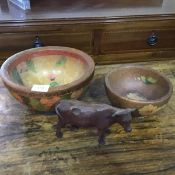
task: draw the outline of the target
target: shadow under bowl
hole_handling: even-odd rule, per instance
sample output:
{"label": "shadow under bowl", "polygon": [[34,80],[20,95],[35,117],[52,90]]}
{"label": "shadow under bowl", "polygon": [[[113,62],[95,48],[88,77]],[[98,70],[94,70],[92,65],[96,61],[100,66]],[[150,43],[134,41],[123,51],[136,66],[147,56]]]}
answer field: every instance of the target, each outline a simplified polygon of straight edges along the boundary
{"label": "shadow under bowl", "polygon": [[39,111],[53,111],[55,104],[59,102],[62,99],[77,99],[82,95],[84,88],[88,85],[90,81],[93,77],[95,65],[93,60],[90,56],[83,52],[79,50],[71,48],[66,47],[52,46],[47,46],[49,47],[34,48],[22,51],[8,58],[3,64],[1,68],[1,73],[2,79],[5,85],[11,93],[17,100],[26,105],[30,108]]}
{"label": "shadow under bowl", "polygon": [[169,100],[171,96],[173,91],[173,87],[171,82],[170,82],[168,78],[167,78],[159,72],[149,68],[141,66],[124,66],[113,70],[106,75],[105,80],[105,86],[107,94],[112,104],[115,106],[123,108],[134,108],[138,109],[140,115],[144,116],[153,114],[158,111],[165,106],[165,105]]}

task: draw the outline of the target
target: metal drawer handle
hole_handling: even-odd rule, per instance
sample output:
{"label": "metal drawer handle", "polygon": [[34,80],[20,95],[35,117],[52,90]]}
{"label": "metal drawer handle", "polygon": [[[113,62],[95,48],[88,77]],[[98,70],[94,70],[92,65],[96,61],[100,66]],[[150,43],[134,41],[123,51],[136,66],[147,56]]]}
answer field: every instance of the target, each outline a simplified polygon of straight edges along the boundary
{"label": "metal drawer handle", "polygon": [[158,42],[158,38],[155,33],[153,33],[148,37],[147,42],[149,46],[153,46]]}
{"label": "metal drawer handle", "polygon": [[41,40],[38,36],[36,36],[34,42],[33,43],[33,47],[36,48],[44,46],[42,41]]}

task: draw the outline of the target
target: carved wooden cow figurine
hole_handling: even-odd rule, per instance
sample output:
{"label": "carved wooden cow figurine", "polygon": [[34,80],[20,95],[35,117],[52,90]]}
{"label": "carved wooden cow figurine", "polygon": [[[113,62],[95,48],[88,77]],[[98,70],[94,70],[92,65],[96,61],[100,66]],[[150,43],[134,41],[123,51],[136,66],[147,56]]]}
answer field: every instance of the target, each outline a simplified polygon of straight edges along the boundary
{"label": "carved wooden cow figurine", "polygon": [[97,128],[99,137],[98,141],[100,145],[105,143],[104,138],[106,133],[111,125],[115,123],[119,123],[124,129],[126,132],[130,132],[132,130],[131,125],[132,115],[131,117],[131,112],[135,110],[136,109],[122,109],[110,106],[111,105],[103,104],[91,104],[74,100],[61,100],[59,104],[55,107],[56,112],[59,118],[59,122],[58,120],[56,135],[61,138],[63,135],[61,131],[61,128],[68,124],[75,127],[93,127]]}

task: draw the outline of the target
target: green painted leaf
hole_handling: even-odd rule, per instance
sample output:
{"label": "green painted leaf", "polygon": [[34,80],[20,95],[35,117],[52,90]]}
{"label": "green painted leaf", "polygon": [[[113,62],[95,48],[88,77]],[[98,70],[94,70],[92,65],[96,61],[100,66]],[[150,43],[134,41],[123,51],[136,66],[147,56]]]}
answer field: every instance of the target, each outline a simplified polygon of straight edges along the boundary
{"label": "green painted leaf", "polygon": [[19,73],[18,72],[16,68],[15,67],[12,71],[12,75],[15,81],[16,82],[22,85],[23,85],[23,82],[21,78]]}
{"label": "green painted leaf", "polygon": [[140,81],[141,79],[142,78],[138,77],[135,79]]}
{"label": "green painted leaf", "polygon": [[146,82],[146,77],[145,76],[141,76],[140,78],[145,84]]}
{"label": "green painted leaf", "polygon": [[26,63],[28,70],[35,72],[36,72],[36,70],[32,60],[27,60]]}
{"label": "green painted leaf", "polygon": [[31,97],[30,102],[32,106],[36,106],[40,103],[39,100],[32,98]]}
{"label": "green painted leaf", "polygon": [[30,101],[31,106],[35,109],[40,110],[38,111],[43,111],[45,109],[44,105],[41,104],[40,101],[34,98],[31,98]]}
{"label": "green painted leaf", "polygon": [[67,59],[65,56],[61,56],[61,57],[56,63],[57,66],[62,66],[66,63]]}
{"label": "green painted leaf", "polygon": [[54,87],[59,86],[59,83],[54,81],[50,83],[50,87]]}
{"label": "green painted leaf", "polygon": [[147,77],[147,81],[151,84],[153,84],[157,82],[157,80],[155,78],[151,77]]}
{"label": "green painted leaf", "polygon": [[157,80],[155,78],[151,77],[140,76],[142,77],[138,78],[138,80],[140,80],[144,82],[146,84],[153,84],[157,82]]}

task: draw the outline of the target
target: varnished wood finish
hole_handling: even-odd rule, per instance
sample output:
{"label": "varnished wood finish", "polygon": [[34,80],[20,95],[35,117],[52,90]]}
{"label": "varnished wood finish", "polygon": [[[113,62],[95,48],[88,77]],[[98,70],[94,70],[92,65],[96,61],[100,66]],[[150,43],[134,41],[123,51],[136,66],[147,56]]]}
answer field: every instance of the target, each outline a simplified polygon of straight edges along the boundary
{"label": "varnished wood finish", "polygon": [[[113,70],[108,73],[105,77],[105,85],[106,93],[112,104],[115,106],[123,108],[134,108],[138,109],[139,114],[145,116],[152,115],[154,114],[164,106],[167,104],[173,92],[173,87],[171,82],[164,76],[157,71],[154,70],[149,68],[138,66],[123,66],[121,67]],[[153,82],[145,80],[148,77],[152,77],[155,81],[156,82]],[[142,78],[145,77],[145,79],[143,80]],[[131,95],[135,94],[135,96]]]}
{"label": "varnished wood finish", "polygon": [[175,56],[175,51],[174,49],[170,49],[164,50],[163,49],[159,51],[153,51],[135,52],[126,52],[125,54],[121,53],[111,54],[101,55],[95,56],[93,57],[96,63],[101,64],[105,64],[120,63],[135,62],[144,61],[161,60],[159,61],[168,60],[166,61],[173,59],[173,60],[175,59],[174,54]]}
{"label": "varnished wood finish", "polygon": [[[145,51],[150,50],[158,50],[162,49],[173,48],[175,49],[175,43],[174,45],[175,37],[175,29],[171,30],[164,30],[156,29],[156,28],[152,26],[152,29],[148,30],[148,31],[143,28],[140,29],[138,28],[133,31],[132,30],[124,31],[104,31],[102,38],[101,45],[101,54],[109,53],[124,52],[131,52],[145,50]],[[158,39],[157,43],[153,46],[150,46],[147,42],[148,37],[154,33]]]}
{"label": "varnished wood finish", "polygon": [[[24,50],[28,48],[32,48],[35,37],[35,36],[39,36],[42,40],[45,46],[50,46],[50,45],[54,46],[58,46],[56,45],[71,47],[73,44],[75,48],[78,48],[88,52],[91,50],[90,45],[92,39],[91,33],[85,32],[87,33],[69,33],[57,32],[53,31],[51,32],[47,31],[49,32],[40,32],[22,33],[24,34],[18,33],[5,33],[1,34],[0,39],[1,40],[0,47],[3,51],[7,51],[11,50],[16,52]],[[6,44],[3,43],[7,43],[8,44],[8,48]]]}
{"label": "varnished wood finish", "polygon": [[[8,12],[7,5],[3,0],[1,8],[3,18],[0,17],[0,63],[1,63],[13,54],[22,50],[27,49],[32,47],[35,36],[39,36],[45,45],[69,46],[82,50],[94,56],[94,58],[97,64],[112,63],[116,63],[119,61],[118,54],[123,53],[134,53],[138,55],[144,52],[149,52],[153,54],[151,55],[164,53],[164,58],[169,60],[169,56],[175,49],[175,13],[173,4],[174,0],[150,0],[148,1],[144,0],[132,2],[131,0],[121,1],[103,1],[99,0],[93,1],[79,0],[66,2],[61,0],[59,2],[46,0],[44,1],[31,2],[31,11],[25,12],[22,13],[19,9],[15,12],[19,15],[16,16]],[[153,56],[149,57],[140,57],[128,57],[125,59],[120,59],[120,62],[133,62],[140,61],[157,60],[157,58]],[[147,39],[154,32],[158,38],[158,43],[154,46],[149,46],[147,43]],[[68,9],[73,11],[67,13]],[[22,18],[19,17],[21,13]]]}
{"label": "varnished wood finish", "polygon": [[[143,174],[158,175],[174,175],[175,167],[175,100],[174,92],[167,106],[162,111],[155,115],[148,117],[133,120],[132,126],[133,130],[130,134],[125,133],[119,125],[113,125],[111,128],[112,133],[106,137],[106,146],[99,148],[97,146],[97,138],[95,130],[82,129],[73,132],[68,128],[63,129],[64,137],[59,141],[55,135],[55,128],[54,126],[57,122],[57,116],[54,114],[50,115],[31,112],[12,98],[4,87],[1,81],[0,86],[0,175],[7,175],[15,174],[20,175],[26,174],[39,175],[47,174],[72,175],[128,175]],[[104,90],[104,75],[111,69],[116,68],[121,65],[111,65],[107,66],[97,66],[94,80],[86,93],[82,98],[83,101],[109,103]],[[175,88],[175,60],[171,61],[139,63],[138,64],[153,68],[161,72],[169,78]]]}
{"label": "varnished wood finish", "polygon": [[[22,103],[33,109],[40,111],[52,111],[56,108],[53,107],[62,99],[68,98],[70,99],[72,98],[77,99],[83,92],[83,91],[92,79],[94,74],[95,64],[92,58],[87,54],[79,50],[68,47],[50,46],[45,47],[39,47],[26,50],[12,56],[1,66],[1,74],[2,80],[4,84],[9,90],[14,97]],[[40,84],[49,85],[50,88],[46,91],[42,91],[32,90],[35,84]],[[51,73],[55,71],[54,78],[50,78]],[[29,59],[32,65],[32,69],[28,64]],[[72,76],[67,83],[66,80],[71,77],[67,76]],[[52,86],[53,81],[57,86]],[[14,74],[14,69],[18,73]],[[31,84],[27,84],[26,82],[31,82]],[[57,74],[60,70],[61,74]],[[63,77],[63,81],[59,80]],[[43,104],[40,103],[44,100]],[[47,63],[50,62],[50,64]],[[74,75],[71,74],[74,73]]]}

